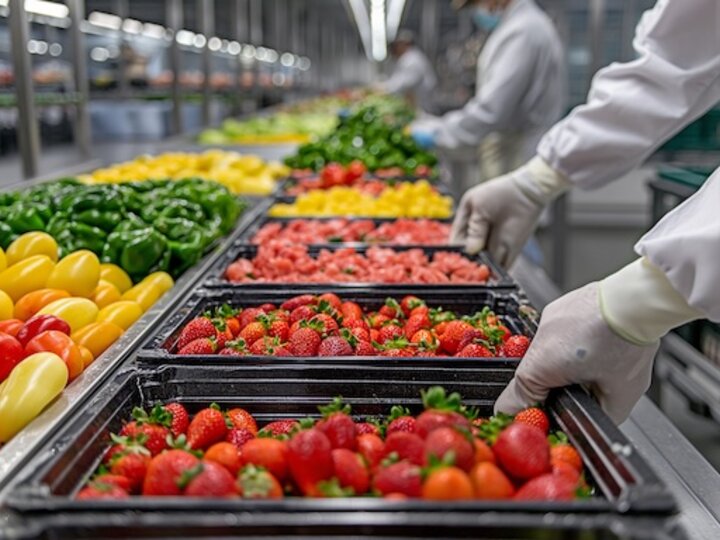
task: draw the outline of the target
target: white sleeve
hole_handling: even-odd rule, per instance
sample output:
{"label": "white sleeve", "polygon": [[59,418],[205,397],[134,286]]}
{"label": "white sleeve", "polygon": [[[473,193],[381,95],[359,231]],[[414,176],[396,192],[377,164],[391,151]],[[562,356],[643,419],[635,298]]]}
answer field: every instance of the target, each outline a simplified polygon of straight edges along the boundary
{"label": "white sleeve", "polygon": [[720,205],[720,170],[717,170],[696,194],[669,213],[635,245],[636,252],[645,257],[662,270],[674,287],[687,301],[689,305],[703,313],[706,317],[720,322],[720,213],[717,209]]}
{"label": "white sleeve", "polygon": [[581,187],[594,187],[616,179],[645,161],[660,145],[710,108],[720,100],[720,3],[716,0],[659,0],[653,9],[645,13],[637,29],[634,46],[639,56],[636,60],[622,64],[613,64],[599,71],[594,78],[586,104],[579,106],[547,133],[538,146],[538,154],[553,168]]}
{"label": "white sleeve", "polygon": [[382,83],[382,86],[385,91],[392,94],[401,94],[412,90],[418,87],[421,83],[425,74],[424,71],[424,65],[413,53],[406,53],[407,58],[403,57],[399,60],[398,64],[389,79]]}
{"label": "white sleeve", "polygon": [[435,140],[437,146],[442,149],[454,150],[460,147],[477,146],[489,133],[509,126],[520,102],[531,84],[536,62],[537,48],[532,45],[532,36],[526,31],[519,30],[509,34],[502,44],[498,44],[496,51],[486,69],[488,73],[482,74],[483,80],[476,94],[462,109],[448,113],[444,116]]}

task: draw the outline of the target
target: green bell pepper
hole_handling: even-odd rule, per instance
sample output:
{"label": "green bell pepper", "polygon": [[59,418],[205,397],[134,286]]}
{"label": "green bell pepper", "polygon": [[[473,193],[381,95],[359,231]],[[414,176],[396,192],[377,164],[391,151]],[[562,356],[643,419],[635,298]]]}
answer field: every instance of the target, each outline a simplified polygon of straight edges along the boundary
{"label": "green bell pepper", "polygon": [[166,237],[152,227],[148,226],[141,229],[115,231],[109,235],[102,252],[102,261],[116,264],[125,270],[134,280],[143,277],[156,270],[168,270],[170,254]]}
{"label": "green bell pepper", "polygon": [[74,216],[74,220],[80,223],[101,229],[109,233],[113,231],[125,218],[124,214],[118,211],[102,211],[94,209],[89,209],[78,213]]}
{"label": "green bell pepper", "polygon": [[18,236],[8,224],[3,221],[0,221],[0,248],[5,249],[15,240]]}
{"label": "green bell pepper", "polygon": [[4,216],[1,220],[5,223],[18,235],[28,232],[45,230],[47,216],[50,214],[48,206],[37,203],[20,201],[5,209]]}
{"label": "green bell pepper", "polygon": [[194,222],[184,218],[174,218],[160,217],[154,221],[154,227],[168,238],[168,248],[171,254],[170,267],[174,273],[180,274],[198,262],[201,258],[205,248],[212,239],[206,237],[205,232],[201,226]]}

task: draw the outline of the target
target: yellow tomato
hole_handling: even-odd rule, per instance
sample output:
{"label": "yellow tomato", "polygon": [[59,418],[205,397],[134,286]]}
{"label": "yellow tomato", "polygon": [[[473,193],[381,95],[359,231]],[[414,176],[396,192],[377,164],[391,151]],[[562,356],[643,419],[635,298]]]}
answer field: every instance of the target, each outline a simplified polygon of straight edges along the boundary
{"label": "yellow tomato", "polygon": [[85,347],[91,352],[94,358],[98,357],[123,334],[124,329],[114,323],[106,321],[101,321],[89,324],[71,335],[72,340],[78,345]]}
{"label": "yellow tomato", "polygon": [[89,349],[83,346],[77,345],[77,347],[80,352],[83,362],[83,372],[95,359],[95,358]]}
{"label": "yellow tomato", "polygon": [[12,300],[8,294],[1,290],[0,291],[0,321],[10,319],[14,317],[14,305]]}
{"label": "yellow tomato", "polygon": [[65,290],[74,296],[91,297],[98,284],[100,277],[100,263],[98,257],[92,252],[88,250],[80,250],[70,254],[65,257],[56,265],[47,282],[47,287]]}
{"label": "yellow tomato", "polygon": [[53,261],[58,261],[58,246],[54,238],[48,234],[43,232],[29,232],[22,235],[12,242],[6,252],[7,264],[11,266],[16,263],[35,255],[46,255]]}
{"label": "yellow tomato", "polygon": [[126,330],[136,321],[142,316],[143,310],[137,302],[128,300],[124,300],[108,305],[100,310],[97,316],[97,322],[111,322],[123,329]]}
{"label": "yellow tomato", "polygon": [[42,314],[53,315],[66,321],[71,328],[71,332],[76,332],[82,328],[92,323],[97,319],[99,312],[98,307],[90,300],[86,298],[73,297],[54,301],[43,308],[36,314]]}
{"label": "yellow tomato", "polygon": [[119,290],[121,294],[125,292],[133,286],[132,281],[128,275],[123,269],[116,265],[108,263],[104,263],[100,265],[100,279],[104,280],[113,284]]}
{"label": "yellow tomato", "polygon": [[0,289],[6,292],[15,302],[27,293],[44,288],[50,275],[55,267],[55,263],[46,255],[34,255],[19,262],[9,267],[0,274]]}
{"label": "yellow tomato", "polygon": [[7,267],[7,258],[5,253],[3,249],[1,247],[0,249],[0,272],[4,271]]}
{"label": "yellow tomato", "polygon": [[170,290],[174,285],[174,280],[168,273],[159,271],[151,274],[147,276],[142,280],[140,284],[146,284],[150,286],[155,286],[161,291],[161,295]]}
{"label": "yellow tomato", "polygon": [[122,299],[122,295],[115,285],[105,280],[101,279],[91,297],[91,300],[101,309],[106,306]]}
{"label": "yellow tomato", "polygon": [[54,399],[61,393],[68,381],[68,369],[64,361],[58,356],[52,353],[36,353],[26,358],[12,370],[0,393],[0,416],[3,420],[0,424],[0,444],[8,441],[31,421]]}
{"label": "yellow tomato", "polygon": [[159,298],[163,294],[159,286],[153,283],[145,283],[144,281],[136,285],[122,295],[122,299],[136,302],[145,313]]}

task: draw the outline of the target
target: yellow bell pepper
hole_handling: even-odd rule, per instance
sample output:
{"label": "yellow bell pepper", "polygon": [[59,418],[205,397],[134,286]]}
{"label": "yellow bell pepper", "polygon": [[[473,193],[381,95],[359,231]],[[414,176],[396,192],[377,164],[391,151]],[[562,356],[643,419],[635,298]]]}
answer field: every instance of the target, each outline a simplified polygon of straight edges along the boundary
{"label": "yellow bell pepper", "polygon": [[161,295],[170,290],[174,285],[174,280],[169,274],[165,272],[160,271],[147,275],[139,284],[147,284],[152,286],[156,286],[160,291]]}
{"label": "yellow bell pepper", "polygon": [[78,345],[85,347],[91,352],[94,358],[97,358],[123,334],[124,329],[114,323],[106,321],[102,321],[92,323],[71,334],[72,340]]}
{"label": "yellow bell pepper", "polygon": [[92,252],[88,250],[79,250],[68,255],[58,262],[49,277],[47,283],[47,287],[64,290],[68,291],[72,296],[91,297],[98,284],[100,277],[100,263],[98,257]]}
{"label": "yellow bell pepper", "polygon": [[7,258],[5,253],[3,249],[1,247],[0,249],[0,272],[3,272],[7,267]]}
{"label": "yellow bell pepper", "polygon": [[124,300],[108,305],[100,310],[97,316],[97,322],[110,322],[115,324],[124,330],[126,330],[143,315],[143,310],[137,302],[128,300]]}
{"label": "yellow bell pepper", "polygon": [[133,285],[132,281],[126,272],[118,266],[110,263],[104,263],[100,265],[100,279],[112,283],[119,290],[121,294],[130,289]]}
{"label": "yellow bell pepper", "polygon": [[51,273],[56,264],[46,255],[34,255],[15,264],[0,273],[0,289],[6,292],[15,302],[27,293],[44,288]]}
{"label": "yellow bell pepper", "polygon": [[20,236],[11,243],[8,247],[6,255],[8,265],[12,265],[34,255],[45,255],[55,262],[58,260],[58,246],[54,238],[48,234],[43,232],[29,232]]}
{"label": "yellow bell pepper", "polygon": [[60,357],[52,353],[36,353],[21,361],[11,372],[0,393],[0,444],[8,441],[42,412],[42,410],[60,394],[68,382],[68,370],[66,365]]}
{"label": "yellow bell pepper", "polygon": [[122,295],[122,299],[136,302],[145,313],[160,297],[162,293],[160,286],[150,282],[146,282],[143,280],[142,282],[128,290]]}
{"label": "yellow bell pepper", "polygon": [[92,323],[97,319],[99,311],[97,306],[90,300],[86,298],[71,297],[54,301],[41,309],[37,314],[41,314],[53,315],[67,322],[73,333]]}
{"label": "yellow bell pepper", "polygon": [[0,291],[0,321],[1,321],[13,318],[14,314],[14,304],[12,300],[8,294],[1,290]]}
{"label": "yellow bell pepper", "polygon": [[91,300],[101,309],[109,305],[122,299],[122,295],[115,285],[105,280],[101,279],[91,297]]}

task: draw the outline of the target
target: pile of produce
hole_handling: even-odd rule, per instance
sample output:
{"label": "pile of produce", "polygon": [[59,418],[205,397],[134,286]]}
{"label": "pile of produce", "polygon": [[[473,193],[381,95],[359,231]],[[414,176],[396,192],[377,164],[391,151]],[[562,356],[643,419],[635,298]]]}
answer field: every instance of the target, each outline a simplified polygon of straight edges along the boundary
{"label": "pile of produce", "polygon": [[8,441],[60,394],[67,383],[79,376],[89,365],[113,343],[149,308],[174,285],[172,277],[164,272],[152,273],[134,286],[129,276],[118,265],[102,264],[94,253],[86,250],[75,251],[59,259],[59,249],[54,239],[45,233],[31,232],[21,236],[11,243],[6,253],[0,248],[0,419],[0,444]]}
{"label": "pile of produce", "polygon": [[60,256],[79,250],[90,250],[105,262],[117,264],[136,282],[153,272],[165,271],[176,277],[199,261],[206,249],[217,239],[232,230],[245,205],[220,184],[197,179],[151,181],[112,185],[86,185],[70,179],[35,186],[30,189],[0,195],[0,248],[6,248],[17,236],[30,231],[45,231],[54,239]]}
{"label": "pile of produce", "polygon": [[277,179],[287,176],[289,169],[280,163],[267,163],[257,156],[217,150],[210,150],[202,153],[167,153],[154,156],[145,155],[128,162],[97,170],[88,175],[80,176],[81,181],[90,184],[136,182],[150,180],[182,180],[188,178],[197,178],[219,183],[223,185],[234,194],[256,195],[260,196],[271,194],[275,188]]}
{"label": "pile of produce", "polygon": [[374,244],[414,245],[438,245],[447,244],[450,234],[450,224],[438,221],[423,219],[416,220],[400,219],[377,224],[372,220],[365,219],[351,220],[343,218],[324,220],[312,220],[298,219],[287,222],[271,222],[264,225],[252,238],[252,244],[264,244],[274,240],[302,244],[320,244],[340,242],[358,242]]}
{"label": "pile of produce", "polygon": [[487,265],[477,263],[457,252],[441,251],[429,256],[421,249],[396,251],[390,248],[370,247],[363,255],[352,248],[332,250],[321,249],[316,257],[309,254],[307,245],[289,244],[279,240],[274,240],[261,245],[254,259],[240,258],[228,266],[225,273],[226,280],[238,283],[373,283],[396,284],[485,284],[492,275]]}
{"label": "pile of produce", "polygon": [[332,134],[302,146],[298,149],[297,154],[285,160],[286,165],[294,169],[310,169],[318,171],[328,164],[333,163],[348,164],[358,159],[371,171],[384,168],[399,167],[405,174],[414,175],[419,166],[435,166],[438,160],[434,155],[420,148],[409,135],[405,134],[402,129],[407,122],[408,118],[399,118],[396,122],[391,121],[375,107],[370,106],[362,109],[341,120],[339,126]]}
{"label": "pile of produce", "polygon": [[416,182],[402,182],[393,186],[386,186],[378,196],[370,195],[355,187],[334,187],[330,189],[312,190],[297,197],[295,202],[289,204],[279,203],[272,206],[268,214],[275,217],[332,217],[339,216],[350,217],[357,216],[361,217],[398,218],[428,218],[445,219],[452,216],[453,203],[451,197],[440,195],[429,182],[423,180]]}
{"label": "pile of produce", "polygon": [[277,499],[287,496],[308,497],[350,497],[375,496],[389,499],[464,500],[569,501],[592,493],[585,481],[582,457],[561,432],[549,435],[550,422],[545,412],[538,408],[526,409],[514,417],[502,415],[485,419],[476,418],[477,412],[463,405],[458,393],[447,395],[442,387],[432,387],[422,394],[425,410],[416,416],[397,404],[385,418],[353,418],[351,407],[338,398],[320,409],[321,419],[281,419],[260,427],[250,412],[238,406],[225,411],[213,404],[190,417],[182,403],[157,404],[149,413],[137,407],[132,417],[113,438],[98,472],[77,495],[78,500],[127,499],[130,495]]}
{"label": "pile of produce", "polygon": [[231,356],[261,355],[265,356],[326,357],[349,356],[421,357],[450,356],[467,358],[522,357],[531,343],[525,335],[514,335],[488,307],[467,317],[443,309],[430,307],[421,298],[409,295],[398,301],[390,297],[377,309],[370,311],[351,301],[344,301],[331,292],[319,296],[308,294],[292,298],[278,306],[271,304],[237,309],[224,305],[213,312],[195,318],[182,328],[172,350],[178,355],[206,355],[217,354]]}
{"label": "pile of produce", "polygon": [[326,136],[334,130],[337,124],[337,114],[331,113],[290,113],[280,112],[275,114],[242,121],[233,119],[225,120],[219,129],[207,129],[200,134],[198,139],[201,144],[267,144],[290,143],[306,143],[314,137]]}

